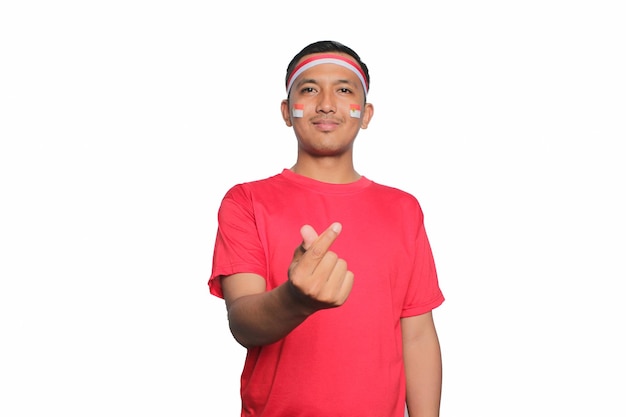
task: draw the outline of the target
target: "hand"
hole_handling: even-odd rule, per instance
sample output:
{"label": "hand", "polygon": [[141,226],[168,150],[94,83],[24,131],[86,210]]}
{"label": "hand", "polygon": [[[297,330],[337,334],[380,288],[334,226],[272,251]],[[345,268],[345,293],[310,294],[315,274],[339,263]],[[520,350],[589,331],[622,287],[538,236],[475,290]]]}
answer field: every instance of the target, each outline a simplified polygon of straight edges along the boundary
{"label": "hand", "polygon": [[301,228],[301,233],[303,240],[302,244],[295,250],[288,274],[289,280],[288,284],[297,300],[305,309],[308,315],[318,310],[337,307],[344,303],[351,291],[355,275],[347,269],[347,263],[336,254],[328,250],[341,231],[341,223],[334,223],[319,236],[312,226],[306,225]]}

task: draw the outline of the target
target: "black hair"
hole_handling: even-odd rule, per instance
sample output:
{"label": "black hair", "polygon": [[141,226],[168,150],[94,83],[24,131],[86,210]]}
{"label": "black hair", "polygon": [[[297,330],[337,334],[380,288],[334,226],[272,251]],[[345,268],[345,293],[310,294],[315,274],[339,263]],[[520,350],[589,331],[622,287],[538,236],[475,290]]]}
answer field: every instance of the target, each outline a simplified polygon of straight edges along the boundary
{"label": "black hair", "polygon": [[353,58],[362,69],[365,76],[367,85],[370,86],[370,78],[367,66],[361,59],[359,55],[351,48],[337,41],[326,40],[322,41],[318,41],[310,44],[304,48],[297,54],[294,57],[289,64],[286,71],[285,84],[287,85],[290,76],[298,63],[304,56],[317,53],[321,53],[336,52],[348,54]]}

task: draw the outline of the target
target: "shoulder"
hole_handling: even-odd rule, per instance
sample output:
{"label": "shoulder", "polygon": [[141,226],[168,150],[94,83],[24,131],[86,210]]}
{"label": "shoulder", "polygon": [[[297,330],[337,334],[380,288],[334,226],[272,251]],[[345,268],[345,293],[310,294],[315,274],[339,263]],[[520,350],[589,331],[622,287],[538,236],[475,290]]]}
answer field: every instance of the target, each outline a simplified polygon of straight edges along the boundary
{"label": "shoulder", "polygon": [[233,200],[250,199],[253,194],[259,191],[263,191],[274,186],[281,181],[279,173],[270,177],[238,183],[231,187],[226,193],[223,200]]}
{"label": "shoulder", "polygon": [[394,204],[400,204],[421,210],[419,202],[416,196],[409,192],[399,188],[379,183],[372,181],[371,191],[380,198]]}
{"label": "shoulder", "polygon": [[413,194],[405,190],[392,186],[373,182],[371,188],[372,192],[370,200],[373,206],[377,207],[377,212],[385,213],[387,218],[400,219],[404,228],[408,231],[411,230],[419,230],[424,221],[424,213],[417,197]]}

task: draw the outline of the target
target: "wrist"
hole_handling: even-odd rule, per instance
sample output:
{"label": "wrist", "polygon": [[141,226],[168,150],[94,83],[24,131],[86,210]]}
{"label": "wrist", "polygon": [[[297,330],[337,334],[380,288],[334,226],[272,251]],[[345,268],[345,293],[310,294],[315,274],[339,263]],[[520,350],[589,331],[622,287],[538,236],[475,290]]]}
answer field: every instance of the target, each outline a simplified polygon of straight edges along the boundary
{"label": "wrist", "polygon": [[291,282],[291,280],[287,280],[284,286],[285,288],[285,297],[288,304],[288,308],[296,315],[305,318],[309,316],[318,310],[312,304],[310,299]]}

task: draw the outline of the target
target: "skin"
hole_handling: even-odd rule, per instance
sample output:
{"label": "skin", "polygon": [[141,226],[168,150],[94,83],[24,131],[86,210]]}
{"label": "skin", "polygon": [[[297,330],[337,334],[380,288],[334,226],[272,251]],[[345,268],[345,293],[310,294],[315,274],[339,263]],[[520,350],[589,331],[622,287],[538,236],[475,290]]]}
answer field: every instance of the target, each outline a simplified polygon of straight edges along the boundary
{"label": "skin", "polygon": [[[355,277],[344,260],[330,248],[341,232],[341,224],[335,222],[319,234],[309,224],[301,227],[302,244],[295,248],[286,283],[267,292],[264,278],[255,274],[243,273],[221,278],[231,332],[239,343],[248,348],[274,343],[284,337],[311,315],[320,310],[341,307],[350,294]],[[374,113],[372,104],[366,103],[364,90],[358,77],[350,70],[334,64],[321,64],[308,69],[295,80],[288,98],[281,102],[281,113],[286,125],[292,128],[297,140],[297,160],[291,171],[324,182],[341,184],[357,181],[360,177],[353,164],[353,146],[360,129],[366,129]],[[431,312],[422,315],[401,319],[405,366],[407,377],[407,406],[411,417],[438,417],[441,392],[441,357],[439,344]],[[304,105],[304,118],[292,118],[290,105],[295,103]],[[351,118],[349,112],[350,104],[361,104],[361,118]]]}
{"label": "skin", "polygon": [[[298,144],[297,162],[291,169],[296,173],[326,182],[337,183],[350,183],[360,178],[353,165],[353,146],[360,129],[367,129],[374,112],[373,104],[365,102],[365,92],[357,76],[350,70],[334,64],[322,64],[313,67],[301,74],[294,82],[289,98],[282,101],[281,112],[286,125],[293,128]],[[292,118],[290,108],[292,103],[304,104],[304,118]],[[350,117],[349,110],[350,104],[361,104],[361,119]]]}

